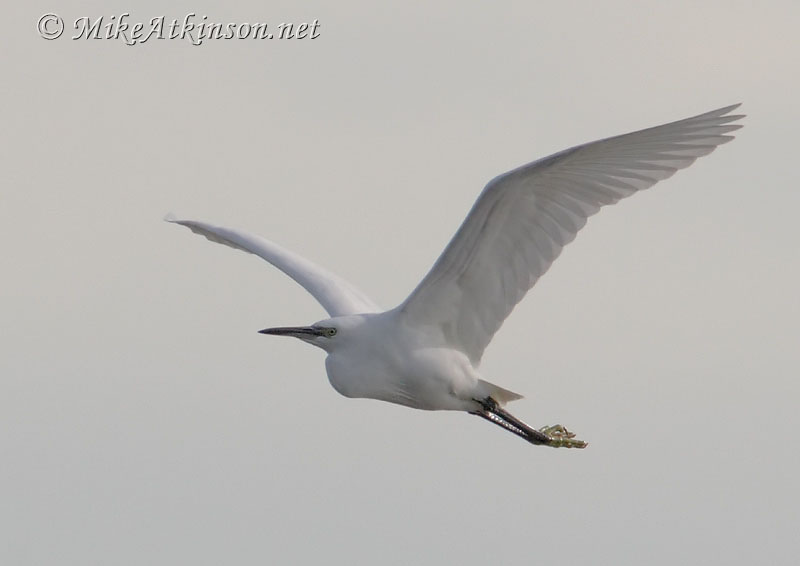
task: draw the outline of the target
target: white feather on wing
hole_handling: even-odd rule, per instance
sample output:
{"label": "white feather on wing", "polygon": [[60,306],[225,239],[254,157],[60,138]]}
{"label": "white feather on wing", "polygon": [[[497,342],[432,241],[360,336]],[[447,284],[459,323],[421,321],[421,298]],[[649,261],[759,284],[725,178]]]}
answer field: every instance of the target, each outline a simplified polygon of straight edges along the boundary
{"label": "white feather on wing", "polygon": [[190,220],[180,220],[169,216],[164,220],[184,226],[214,242],[257,255],[278,268],[307,290],[325,309],[332,317],[352,314],[376,312],[380,310],[367,296],[347,281],[304,258],[264,238],[238,230],[216,226],[205,222]]}
{"label": "white feather on wing", "polygon": [[451,346],[464,352],[476,365],[492,337],[515,306],[551,265],[563,248],[599,209],[669,177],[733,138],[729,133],[742,126],[730,123],[744,116],[730,114],[738,104],[679,121],[574,147],[515,169],[497,177],[488,183],[454,237],[429,272],[398,310],[409,324],[437,325]]}

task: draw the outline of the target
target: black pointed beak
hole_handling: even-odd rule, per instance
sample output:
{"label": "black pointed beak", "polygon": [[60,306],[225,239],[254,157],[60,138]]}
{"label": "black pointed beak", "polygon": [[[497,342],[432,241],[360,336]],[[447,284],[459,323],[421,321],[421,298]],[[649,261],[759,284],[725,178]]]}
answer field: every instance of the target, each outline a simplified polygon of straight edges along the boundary
{"label": "black pointed beak", "polygon": [[259,333],[267,335],[288,336],[299,338],[314,336],[322,336],[322,330],[311,326],[306,326],[304,327],[282,327],[268,328],[258,331]]}

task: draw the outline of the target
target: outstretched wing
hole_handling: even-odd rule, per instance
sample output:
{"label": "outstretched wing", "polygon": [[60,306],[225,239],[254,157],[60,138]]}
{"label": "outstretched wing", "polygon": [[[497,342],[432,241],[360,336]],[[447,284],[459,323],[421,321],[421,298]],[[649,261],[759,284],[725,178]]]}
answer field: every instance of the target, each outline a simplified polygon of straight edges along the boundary
{"label": "outstretched wing", "polygon": [[325,309],[332,316],[337,316],[370,312],[376,312],[380,309],[364,294],[345,280],[331,273],[308,260],[264,238],[241,231],[212,225],[204,222],[189,220],[179,220],[168,216],[165,220],[184,226],[214,242],[257,255],[272,264],[305,288]]}
{"label": "outstretched wing", "polygon": [[669,177],[733,138],[728,133],[742,127],[730,123],[744,116],[730,114],[738,104],[683,120],[574,147],[500,175],[488,183],[459,229],[431,270],[399,308],[410,323],[439,326],[450,346],[461,349],[476,364],[495,332],[525,294],[547,270],[563,248],[599,209]]}

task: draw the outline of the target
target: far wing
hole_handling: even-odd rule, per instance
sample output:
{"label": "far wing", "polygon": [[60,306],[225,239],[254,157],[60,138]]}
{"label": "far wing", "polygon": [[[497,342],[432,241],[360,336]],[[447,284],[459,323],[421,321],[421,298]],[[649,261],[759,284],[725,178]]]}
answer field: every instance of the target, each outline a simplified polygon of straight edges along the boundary
{"label": "far wing", "polygon": [[204,222],[189,220],[179,220],[167,216],[167,221],[185,226],[213,242],[220,243],[261,257],[282,271],[306,289],[325,309],[332,316],[337,316],[370,312],[381,310],[364,294],[345,280],[331,273],[308,260],[264,238],[237,230],[215,226]]}
{"label": "far wing", "polygon": [[730,114],[738,104],[683,120],[574,147],[500,175],[488,183],[454,237],[425,278],[398,309],[410,323],[439,326],[449,344],[467,354],[475,364],[479,361],[485,348],[506,317],[584,225],[587,219],[601,208],[669,177],[734,137],[726,134],[742,126],[730,124],[744,116]]}

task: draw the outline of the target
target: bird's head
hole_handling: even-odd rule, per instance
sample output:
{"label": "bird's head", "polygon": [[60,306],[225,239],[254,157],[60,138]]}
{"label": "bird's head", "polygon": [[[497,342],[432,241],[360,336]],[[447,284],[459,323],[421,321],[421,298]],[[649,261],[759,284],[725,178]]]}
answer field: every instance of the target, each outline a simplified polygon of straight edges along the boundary
{"label": "bird's head", "polygon": [[330,352],[344,341],[346,336],[357,322],[349,319],[354,317],[334,317],[336,318],[322,320],[309,326],[267,328],[259,331],[259,333],[267,335],[288,336],[295,337],[324,350]]}

